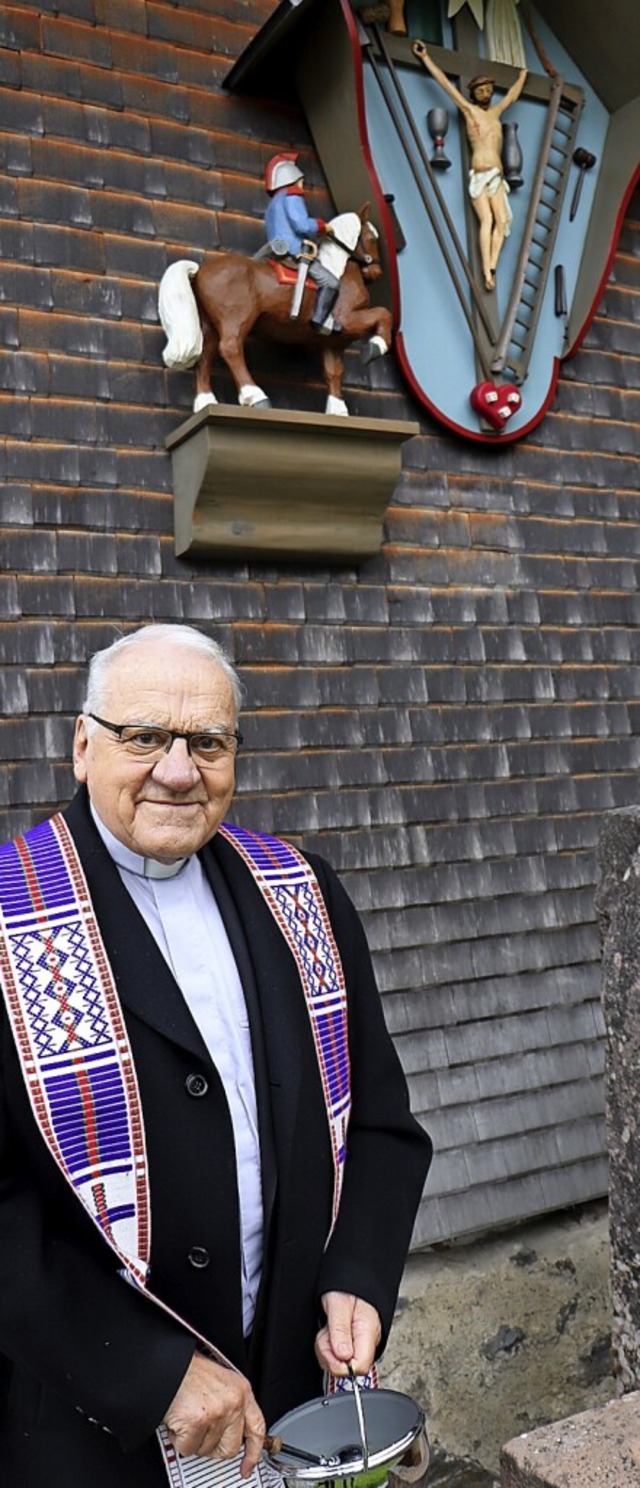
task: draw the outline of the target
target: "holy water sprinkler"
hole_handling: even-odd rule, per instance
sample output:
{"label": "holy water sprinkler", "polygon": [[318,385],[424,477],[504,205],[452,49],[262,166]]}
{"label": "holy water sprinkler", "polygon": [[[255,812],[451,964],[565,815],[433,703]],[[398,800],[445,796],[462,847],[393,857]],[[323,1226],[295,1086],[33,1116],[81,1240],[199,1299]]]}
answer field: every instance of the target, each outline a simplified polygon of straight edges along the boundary
{"label": "holy water sprinkler", "polygon": [[573,221],[577,213],[585,173],[596,164],[596,156],[584,148],[580,147],[575,150],[573,157],[574,164],[578,167],[579,173],[575,188],[568,221]]}

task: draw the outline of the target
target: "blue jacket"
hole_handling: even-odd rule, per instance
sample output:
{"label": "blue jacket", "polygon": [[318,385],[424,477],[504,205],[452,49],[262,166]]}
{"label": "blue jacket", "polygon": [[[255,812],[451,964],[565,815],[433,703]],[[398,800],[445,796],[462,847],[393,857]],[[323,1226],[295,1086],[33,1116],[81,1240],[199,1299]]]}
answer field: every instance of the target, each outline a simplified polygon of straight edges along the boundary
{"label": "blue jacket", "polygon": [[322,220],[309,216],[304,199],[298,192],[290,193],[287,188],[281,188],[269,201],[265,215],[265,225],[267,240],[278,238],[286,240],[290,254],[300,253],[303,238],[316,237],[323,230],[324,224]]}

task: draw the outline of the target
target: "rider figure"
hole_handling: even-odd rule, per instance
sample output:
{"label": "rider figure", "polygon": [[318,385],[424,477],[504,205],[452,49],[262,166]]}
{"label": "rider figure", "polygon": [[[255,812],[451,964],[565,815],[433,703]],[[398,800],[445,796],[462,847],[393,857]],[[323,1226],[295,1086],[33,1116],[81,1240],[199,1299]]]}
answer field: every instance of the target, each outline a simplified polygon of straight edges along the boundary
{"label": "rider figure", "polygon": [[[297,164],[297,156],[292,153],[282,153],[271,158],[265,170],[265,185],[270,198],[265,215],[265,227],[268,240],[280,239],[286,242],[290,256],[297,261],[302,254],[304,240],[317,238],[327,233],[327,224],[324,219],[311,217],[308,213],[302,190],[303,174]],[[310,322],[317,330],[327,334],[339,328],[330,317],[339,292],[340,280],[316,258],[309,265],[309,274],[319,286]]]}

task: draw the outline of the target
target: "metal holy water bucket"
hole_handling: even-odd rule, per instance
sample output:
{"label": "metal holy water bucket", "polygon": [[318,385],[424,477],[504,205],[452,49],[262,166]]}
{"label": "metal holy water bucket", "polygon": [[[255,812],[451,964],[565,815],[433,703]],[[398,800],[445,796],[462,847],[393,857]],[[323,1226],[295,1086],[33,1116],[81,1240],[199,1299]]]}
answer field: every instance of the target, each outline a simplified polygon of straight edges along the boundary
{"label": "metal holy water bucket", "polygon": [[388,1483],[390,1488],[421,1488],[428,1469],[429,1453],[423,1412],[414,1400],[399,1392],[380,1389],[339,1393],[311,1401],[286,1414],[270,1428],[271,1449],[268,1454],[291,1488],[322,1484],[342,1485],[346,1488],[381,1488]]}

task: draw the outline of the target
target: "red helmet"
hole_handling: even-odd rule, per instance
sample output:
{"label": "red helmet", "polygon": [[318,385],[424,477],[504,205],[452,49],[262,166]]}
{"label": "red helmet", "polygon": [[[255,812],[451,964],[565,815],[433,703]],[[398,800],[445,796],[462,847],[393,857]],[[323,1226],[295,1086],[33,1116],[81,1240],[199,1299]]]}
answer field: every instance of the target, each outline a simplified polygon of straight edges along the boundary
{"label": "red helmet", "polygon": [[267,164],[265,171],[265,187],[268,192],[272,192],[286,186],[295,184],[303,179],[303,173],[298,166],[296,153],[286,152],[273,156]]}

